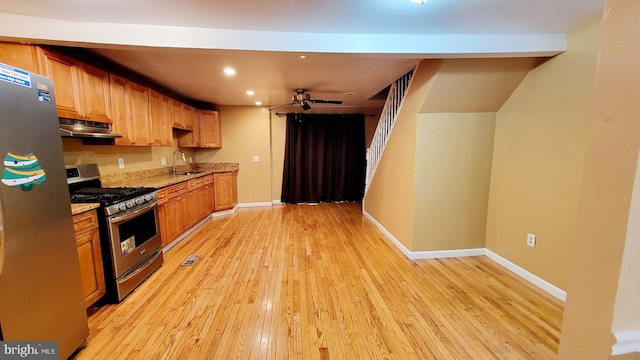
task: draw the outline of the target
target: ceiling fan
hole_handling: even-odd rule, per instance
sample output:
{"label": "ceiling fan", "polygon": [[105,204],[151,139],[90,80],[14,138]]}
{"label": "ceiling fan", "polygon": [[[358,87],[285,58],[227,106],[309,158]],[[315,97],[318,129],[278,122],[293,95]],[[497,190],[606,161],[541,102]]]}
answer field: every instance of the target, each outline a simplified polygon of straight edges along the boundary
{"label": "ceiling fan", "polygon": [[305,111],[311,109],[310,103],[317,104],[335,104],[339,105],[343,103],[343,101],[337,100],[331,100],[311,99],[309,94],[305,93],[305,89],[297,89],[296,94],[292,96],[292,101],[286,104],[270,108],[271,111],[277,110],[293,106],[299,106]]}

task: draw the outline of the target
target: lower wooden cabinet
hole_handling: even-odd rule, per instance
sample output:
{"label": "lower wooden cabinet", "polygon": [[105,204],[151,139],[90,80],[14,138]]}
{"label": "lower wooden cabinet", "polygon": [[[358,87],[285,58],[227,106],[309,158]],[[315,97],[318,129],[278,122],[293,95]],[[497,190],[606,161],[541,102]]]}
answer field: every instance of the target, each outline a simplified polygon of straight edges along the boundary
{"label": "lower wooden cabinet", "polygon": [[86,307],[90,307],[106,293],[103,265],[97,217],[96,210],[75,215],[73,219],[76,239],[76,243],[79,259],[84,298]]}
{"label": "lower wooden cabinet", "polygon": [[[203,176],[157,190],[158,211],[163,248],[168,245],[192,227],[215,211],[231,209],[237,204],[236,172],[230,172]],[[221,203],[224,198],[225,203]]]}
{"label": "lower wooden cabinet", "polygon": [[163,247],[165,247],[177,238],[189,228],[189,212],[187,199],[188,195],[186,191],[186,186],[178,184],[161,189],[157,191],[158,201],[158,214]]}
{"label": "lower wooden cabinet", "polygon": [[227,172],[225,173],[218,173],[214,174],[214,181],[215,203],[214,205],[215,211],[233,209],[237,203],[237,178],[235,172]]}

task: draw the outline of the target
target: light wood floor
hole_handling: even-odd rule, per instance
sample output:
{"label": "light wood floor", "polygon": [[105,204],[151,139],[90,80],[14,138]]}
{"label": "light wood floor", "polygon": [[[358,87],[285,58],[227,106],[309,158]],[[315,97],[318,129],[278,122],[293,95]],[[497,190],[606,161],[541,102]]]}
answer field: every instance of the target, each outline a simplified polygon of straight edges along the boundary
{"label": "light wood floor", "polygon": [[[77,355],[77,359],[451,359],[551,359],[556,357],[563,306],[547,296],[542,295],[486,257],[410,261],[390,244],[372,224],[361,216],[359,204],[286,205],[270,208],[242,209],[233,215],[212,219],[166,254],[164,265],[121,304],[103,306],[89,315],[90,335],[86,347]],[[192,267],[179,266],[189,254],[201,254]]]}

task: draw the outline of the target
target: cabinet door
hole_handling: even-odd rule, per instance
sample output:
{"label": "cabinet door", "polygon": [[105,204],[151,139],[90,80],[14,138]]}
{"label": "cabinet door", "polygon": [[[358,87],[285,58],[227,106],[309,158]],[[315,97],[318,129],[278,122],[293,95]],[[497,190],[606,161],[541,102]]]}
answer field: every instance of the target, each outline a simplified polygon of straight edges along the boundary
{"label": "cabinet door", "polygon": [[166,240],[167,244],[171,242],[177,238],[183,231],[183,224],[184,220],[181,205],[181,197],[176,197],[178,198],[170,199],[165,205],[165,223],[167,238]]}
{"label": "cabinet door", "polygon": [[219,112],[206,110],[198,110],[199,114],[201,147],[206,148],[222,148],[221,122]]}
{"label": "cabinet door", "polygon": [[5,64],[31,72],[38,73],[35,50],[33,45],[22,44],[16,43],[0,42],[0,62]]}
{"label": "cabinet door", "polygon": [[132,124],[134,137],[132,143],[135,146],[150,146],[152,143],[152,131],[149,113],[149,107],[148,88],[144,86],[128,81],[127,92],[129,123]]}
{"label": "cabinet door", "polygon": [[149,92],[149,114],[151,123],[152,131],[152,142],[153,146],[164,146],[162,136],[163,125],[162,108],[161,106],[162,102],[162,95],[150,89]]}
{"label": "cabinet door", "polygon": [[81,234],[76,234],[76,243],[79,259],[83,291],[86,307],[90,306],[103,296],[106,292],[100,243],[99,232],[97,227]]}
{"label": "cabinet door", "polygon": [[149,112],[153,137],[152,136],[153,146],[172,146],[172,135],[171,112],[171,99],[165,96],[160,94],[153,90],[149,89]]}
{"label": "cabinet door", "polygon": [[205,216],[212,213],[215,209],[214,194],[214,187],[213,183],[211,183],[204,186],[204,192],[203,196],[205,200],[205,210],[206,214]]}
{"label": "cabinet door", "polygon": [[110,114],[109,74],[105,71],[99,69],[79,62],[78,66],[82,71],[82,90],[84,98],[84,105],[83,112],[86,120],[100,122],[111,123]]}
{"label": "cabinet door", "polygon": [[181,129],[185,130],[185,121],[183,111],[182,103],[176,100],[172,99],[171,101],[171,105],[172,127],[174,128]]}
{"label": "cabinet door", "polygon": [[128,114],[126,90],[128,82],[129,81],[116,75],[111,74],[110,77],[111,110],[111,117],[113,122],[112,127],[113,132],[122,135],[122,138],[116,138],[114,144],[116,145],[131,146],[134,138],[133,129]]}
{"label": "cabinet door", "polygon": [[178,203],[179,210],[180,230],[179,234],[186,232],[190,227],[189,211],[188,194],[180,196]]}
{"label": "cabinet door", "polygon": [[233,199],[232,180],[231,173],[215,173],[214,176],[215,207],[215,211],[225,210],[233,208]]}
{"label": "cabinet door", "polygon": [[200,209],[197,189],[189,192],[188,196],[189,220],[189,227],[192,227],[200,221],[199,217]]}
{"label": "cabinet door", "polygon": [[198,211],[197,215],[198,221],[199,221],[205,218],[209,213],[208,211],[207,213],[207,202],[205,196],[205,186],[201,186],[203,187],[198,188],[196,192],[197,192],[197,209]]}
{"label": "cabinet door", "polygon": [[164,124],[163,131],[164,135],[163,140],[164,146],[173,146],[173,140],[172,117],[172,106],[171,99],[166,96],[162,96],[162,112],[164,120]]}
{"label": "cabinet door", "polygon": [[161,238],[162,246],[164,248],[170,243],[168,233],[167,235],[166,220],[167,222],[166,215],[166,209],[165,204],[161,204],[163,205],[158,205],[158,210],[159,226]]}
{"label": "cabinet door", "polygon": [[79,91],[82,81],[80,72],[74,60],[59,54],[54,53],[38,47],[37,53],[40,72],[43,75],[53,79],[58,116],[64,118],[83,120],[86,118],[82,114],[82,95]]}
{"label": "cabinet door", "polygon": [[[194,108],[188,105],[184,104],[182,104],[182,108],[184,125],[184,129],[190,131],[194,131],[195,125],[196,120],[197,122],[197,110]],[[197,141],[199,142],[199,138]]]}

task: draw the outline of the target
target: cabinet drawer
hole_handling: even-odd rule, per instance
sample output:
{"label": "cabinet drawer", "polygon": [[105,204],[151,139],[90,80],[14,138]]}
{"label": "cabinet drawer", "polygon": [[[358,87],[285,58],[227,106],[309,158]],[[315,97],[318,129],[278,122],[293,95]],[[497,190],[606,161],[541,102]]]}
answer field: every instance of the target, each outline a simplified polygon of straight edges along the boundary
{"label": "cabinet drawer", "polygon": [[166,190],[168,200],[169,199],[180,195],[188,191],[188,184],[187,182],[184,182],[177,184],[165,188]]}
{"label": "cabinet drawer", "polygon": [[168,192],[167,188],[161,188],[163,189],[156,190],[156,196],[158,204],[160,205],[164,204],[167,200],[168,196]]}
{"label": "cabinet drawer", "polygon": [[205,184],[209,184],[213,183],[214,179],[214,178],[213,174],[209,175],[208,175],[204,177],[204,182]]}
{"label": "cabinet drawer", "polygon": [[85,212],[80,214],[74,215],[73,218],[74,229],[76,233],[80,233],[88,230],[93,229],[98,227],[98,223],[96,211],[92,209],[92,211]]}
{"label": "cabinet drawer", "polygon": [[193,179],[188,181],[188,188],[190,192],[198,187],[198,184],[197,179]]}
{"label": "cabinet drawer", "polygon": [[196,187],[201,187],[207,184],[207,180],[208,176],[201,176],[203,177],[196,178]]}

